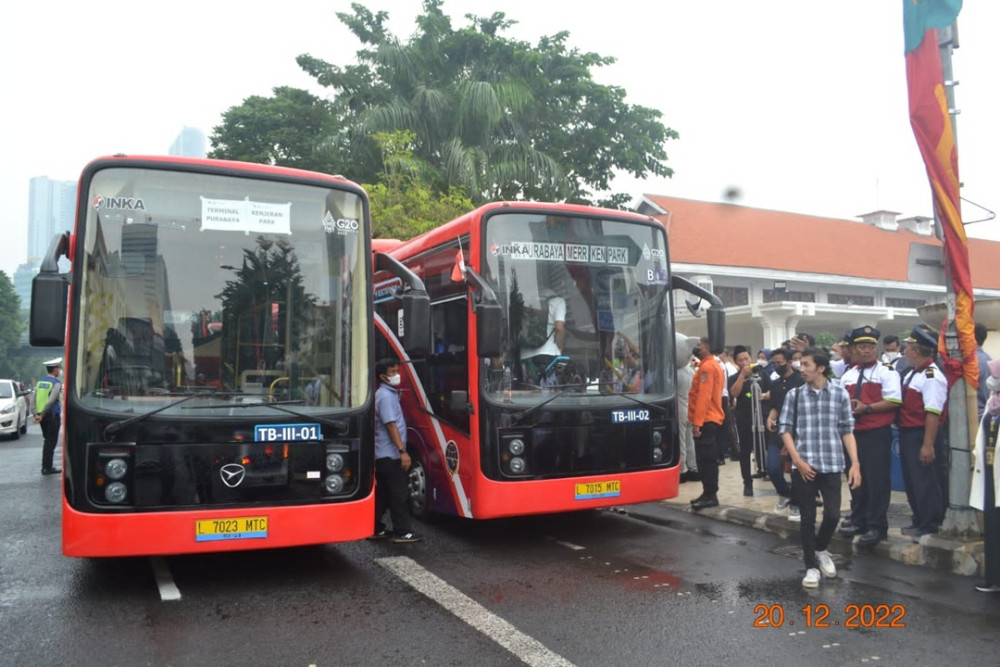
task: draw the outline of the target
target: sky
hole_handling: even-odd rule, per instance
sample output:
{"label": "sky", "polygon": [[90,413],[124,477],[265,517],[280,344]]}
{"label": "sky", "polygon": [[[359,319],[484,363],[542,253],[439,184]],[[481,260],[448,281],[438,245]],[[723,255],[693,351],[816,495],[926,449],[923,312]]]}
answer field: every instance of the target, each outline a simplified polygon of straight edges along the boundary
{"label": "sky", "polygon": [[[628,102],[659,109],[664,124],[680,133],[666,148],[673,178],[617,178],[614,189],[636,196],[648,193],[846,219],[883,208],[907,216],[932,214],[929,186],[908,119],[901,0],[842,0],[832,3],[774,0],[752,3],[741,0],[619,0],[604,5],[520,0],[445,0],[443,8],[457,27],[467,25],[466,14],[486,16],[500,10],[516,23],[505,35],[534,43],[541,36],[568,30],[570,47],[616,58],[616,64],[593,71],[598,82],[625,88]],[[0,268],[10,275],[26,258],[29,178],[40,176],[73,181],[92,158],[113,153],[164,154],[183,126],[194,126],[209,135],[225,111],[252,95],[269,95],[275,86],[294,86],[325,94],[294,62],[304,52],[342,66],[353,62],[359,43],[334,15],[351,9],[347,0],[285,0],[281,3],[175,0],[170,3],[100,0],[57,3],[7,3],[0,11],[0,84],[5,92],[0,189],[3,201]],[[963,197],[993,211],[1000,210],[1000,123],[996,122],[1000,97],[1000,44],[994,34],[1000,22],[1000,1],[968,0],[959,17],[960,48],[954,54],[960,180]],[[412,34],[420,0],[366,0],[365,7],[389,12],[391,33],[404,40]],[[969,224],[990,214],[971,203],[962,202],[968,236],[1000,240],[1000,220]],[[735,242],[767,246],[751,233]]]}

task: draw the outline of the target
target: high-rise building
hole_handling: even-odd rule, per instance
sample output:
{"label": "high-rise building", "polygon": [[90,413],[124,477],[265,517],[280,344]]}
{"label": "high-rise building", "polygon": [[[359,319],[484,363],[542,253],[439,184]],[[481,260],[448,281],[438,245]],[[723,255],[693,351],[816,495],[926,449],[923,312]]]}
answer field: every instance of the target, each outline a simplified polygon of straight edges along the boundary
{"label": "high-rise building", "polygon": [[202,158],[206,157],[206,137],[202,131],[193,127],[185,126],[172,143],[169,150],[169,155],[178,156]]}
{"label": "high-rise building", "polygon": [[29,308],[31,298],[32,282],[34,276],[38,274],[40,266],[40,262],[30,262],[19,265],[14,273],[12,280],[15,292],[20,297],[20,306],[23,310]]}
{"label": "high-rise building", "polygon": [[73,229],[77,184],[72,181],[57,181],[42,176],[30,179],[29,188],[29,210],[27,258],[29,262],[38,261],[43,258],[52,240],[56,235]]}

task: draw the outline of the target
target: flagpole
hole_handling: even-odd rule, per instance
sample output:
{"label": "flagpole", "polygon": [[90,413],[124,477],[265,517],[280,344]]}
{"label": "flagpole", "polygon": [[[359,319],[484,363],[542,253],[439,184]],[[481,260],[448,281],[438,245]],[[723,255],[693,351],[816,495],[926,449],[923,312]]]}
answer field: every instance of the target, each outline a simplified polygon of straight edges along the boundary
{"label": "flagpole", "polygon": [[[948,503],[941,532],[948,535],[959,537],[978,535],[980,531],[974,510],[969,506],[972,462],[970,454],[974,422],[971,406],[977,405],[974,396],[970,399],[970,391],[963,375],[949,388],[948,413],[952,418],[947,420],[950,455],[948,469]],[[937,31],[945,93],[957,153],[957,131],[952,62],[953,49],[957,46],[957,22]],[[945,338],[948,355],[953,359],[962,359],[956,323],[956,296],[954,283],[946,260],[946,278],[948,321]],[[935,206],[935,221],[936,233],[942,244],[946,243],[941,221]]]}

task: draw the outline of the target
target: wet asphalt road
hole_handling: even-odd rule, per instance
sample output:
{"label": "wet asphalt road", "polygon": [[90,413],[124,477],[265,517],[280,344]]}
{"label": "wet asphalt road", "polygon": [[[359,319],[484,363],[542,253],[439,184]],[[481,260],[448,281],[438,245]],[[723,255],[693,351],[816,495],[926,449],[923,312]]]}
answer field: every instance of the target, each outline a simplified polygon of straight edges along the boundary
{"label": "wet asphalt road", "polygon": [[[27,436],[0,444],[0,665],[514,665],[518,664],[633,665],[944,664],[948,660],[995,665],[1000,623],[1000,599],[973,592],[973,580],[866,556],[838,560],[841,576],[810,592],[800,587],[803,568],[792,541],[652,504],[629,508],[627,513],[609,511],[486,522],[447,520],[417,525],[428,539],[419,544],[358,543],[283,550],[163,559],[182,599],[163,602],[150,559],[82,560],[62,557],[59,542],[59,479],[39,476],[40,433],[34,425]],[[899,627],[848,629],[848,620],[871,625],[874,605],[887,605]],[[827,608],[826,627],[807,627],[806,605],[816,626]]]}

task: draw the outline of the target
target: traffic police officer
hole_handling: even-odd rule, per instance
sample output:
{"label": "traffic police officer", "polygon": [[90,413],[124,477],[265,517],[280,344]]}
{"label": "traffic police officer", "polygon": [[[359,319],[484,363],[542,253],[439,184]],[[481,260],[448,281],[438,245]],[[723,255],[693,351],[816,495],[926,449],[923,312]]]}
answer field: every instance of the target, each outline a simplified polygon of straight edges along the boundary
{"label": "traffic police officer", "polygon": [[40,423],[43,436],[42,462],[41,473],[45,475],[58,474],[62,470],[53,466],[54,453],[58,439],[61,421],[61,402],[62,384],[59,378],[62,367],[62,357],[44,362],[48,374],[36,382],[36,411],[35,422]]}
{"label": "traffic police officer", "polygon": [[878,361],[876,353],[880,332],[870,325],[853,329],[850,339],[853,365],[844,372],[840,382],[850,394],[855,422],[854,431],[861,468],[862,481],[858,489],[852,489],[852,508],[850,521],[841,527],[841,534],[848,536],[861,534],[857,543],[862,546],[873,545],[886,537],[888,526],[887,516],[891,495],[892,425],[901,402],[900,376],[894,369]]}
{"label": "traffic police officer", "polygon": [[915,542],[923,535],[936,533],[943,520],[944,504],[938,469],[942,452],[941,425],[948,395],[947,381],[939,367],[934,363],[933,358],[937,345],[937,335],[923,326],[912,329],[911,336],[905,340],[906,346],[904,353],[909,367],[902,379],[902,405],[899,416],[899,450],[903,479],[909,504],[913,514],[912,525],[903,529],[903,533],[912,535]]}

